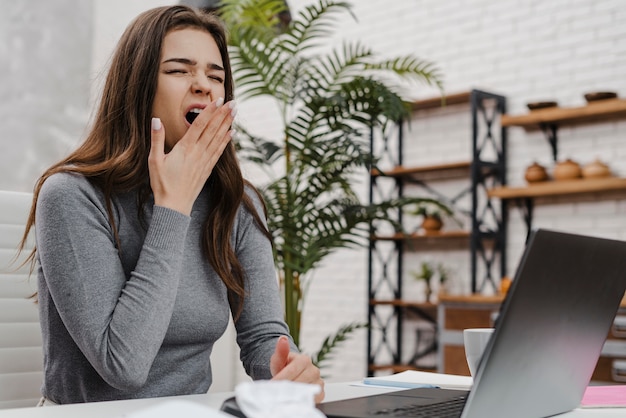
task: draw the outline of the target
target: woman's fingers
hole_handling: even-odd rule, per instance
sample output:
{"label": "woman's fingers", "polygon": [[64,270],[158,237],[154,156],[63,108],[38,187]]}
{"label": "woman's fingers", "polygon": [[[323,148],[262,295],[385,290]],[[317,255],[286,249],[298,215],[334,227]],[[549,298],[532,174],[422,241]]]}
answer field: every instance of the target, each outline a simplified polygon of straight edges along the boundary
{"label": "woman's fingers", "polygon": [[151,142],[150,157],[157,160],[157,157],[163,157],[164,153],[165,135],[160,118],[152,118],[151,123]]}
{"label": "woman's fingers", "polygon": [[276,345],[275,350],[270,360],[270,371],[273,377],[279,373],[289,363],[290,348],[289,342],[286,336],[281,336],[278,340]]}
{"label": "woman's fingers", "polygon": [[324,382],[321,377],[319,368],[313,365],[310,357],[304,354],[300,354],[291,352],[288,356],[287,361],[282,369],[278,370],[274,375],[272,380],[289,380],[299,382],[320,385],[321,391],[316,395],[315,400],[318,403],[322,401],[324,397]]}
{"label": "woman's fingers", "polygon": [[165,144],[165,133],[160,118],[152,118],[151,123],[151,146],[148,158],[148,165],[150,174],[157,172],[164,158],[165,150],[164,152]]}
{"label": "woman's fingers", "polygon": [[156,204],[174,209],[186,214],[190,213],[193,203],[210,175],[225,149],[231,141],[232,133],[230,129],[235,114],[233,102],[226,106],[222,106],[223,98],[212,103],[199,114],[185,134],[173,147],[169,153],[165,154],[165,128],[157,118],[153,119],[151,134],[151,150],[149,156],[150,179],[154,194]]}
{"label": "woman's fingers", "polygon": [[210,139],[210,136],[215,134],[218,126],[222,124],[229,113],[227,109],[219,110],[223,107],[224,99],[220,97],[216,101],[211,103],[201,111],[191,125],[181,141],[186,141],[192,144],[205,140]]}
{"label": "woman's fingers", "polygon": [[[212,154],[222,149],[223,141],[230,141],[232,135],[228,134],[237,111],[235,106],[235,102],[232,101],[221,107],[215,110],[210,116],[209,122],[205,125],[203,130],[197,140],[199,146],[206,148],[208,152]],[[204,119],[200,122],[203,123]]]}

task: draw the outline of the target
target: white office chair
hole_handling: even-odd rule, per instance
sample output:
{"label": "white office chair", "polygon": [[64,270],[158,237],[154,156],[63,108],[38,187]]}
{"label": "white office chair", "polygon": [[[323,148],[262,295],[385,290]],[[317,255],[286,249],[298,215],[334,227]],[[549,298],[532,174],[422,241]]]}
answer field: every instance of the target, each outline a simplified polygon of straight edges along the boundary
{"label": "white office chair", "polygon": [[36,290],[36,275],[29,277],[29,265],[17,269],[21,262],[31,251],[35,241],[31,239],[20,259],[13,263],[18,243],[21,239],[30,208],[32,195],[28,193],[0,191],[0,409],[35,406],[40,398],[40,389],[43,377],[43,363],[41,332],[39,325],[37,306],[30,297]]}

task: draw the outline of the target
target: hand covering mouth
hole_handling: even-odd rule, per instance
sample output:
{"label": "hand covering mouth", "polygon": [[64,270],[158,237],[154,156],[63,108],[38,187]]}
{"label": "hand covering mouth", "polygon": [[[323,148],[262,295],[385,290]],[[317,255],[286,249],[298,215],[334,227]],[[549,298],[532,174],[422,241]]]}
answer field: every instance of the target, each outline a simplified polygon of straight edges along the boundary
{"label": "hand covering mouth", "polygon": [[192,124],[202,110],[201,108],[193,108],[185,115],[185,119],[191,124]]}

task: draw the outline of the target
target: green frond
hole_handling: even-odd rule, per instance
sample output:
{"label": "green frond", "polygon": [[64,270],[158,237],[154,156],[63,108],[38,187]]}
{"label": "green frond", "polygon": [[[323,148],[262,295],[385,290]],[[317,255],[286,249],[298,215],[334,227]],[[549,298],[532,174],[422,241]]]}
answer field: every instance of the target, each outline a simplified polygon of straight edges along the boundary
{"label": "green frond", "polygon": [[359,329],[367,328],[367,323],[351,323],[341,327],[334,335],[329,335],[323,342],[317,353],[313,356],[312,360],[313,364],[320,368],[324,366],[324,363],[332,359],[332,351],[348,339],[350,335]]}
{"label": "green frond", "polygon": [[274,141],[255,136],[251,134],[242,125],[236,125],[237,135],[234,141],[239,157],[242,159],[253,162],[257,165],[263,167],[270,167],[278,160],[282,157],[282,148]]}
{"label": "green frond", "polygon": [[269,46],[254,38],[254,31],[241,31],[239,44],[230,47],[230,55],[233,68],[233,74],[240,96],[243,98],[267,95],[272,96],[284,102],[290,97],[290,92],[284,88],[282,81],[290,71],[290,57],[283,54],[280,48]]}
{"label": "green frond", "polygon": [[323,44],[324,40],[334,32],[334,14],[338,12],[345,11],[351,12],[351,5],[346,2],[339,2],[327,0],[321,0],[316,4],[309,5],[304,8],[292,22],[290,28],[283,37],[284,46],[293,54],[301,53],[306,50]]}
{"label": "green frond", "polygon": [[439,89],[443,89],[443,83],[442,76],[439,69],[432,63],[409,55],[382,61],[369,63],[365,66],[365,70],[374,71],[382,71],[387,73],[391,72],[399,76],[437,86]]}
{"label": "green frond", "polygon": [[242,31],[247,31],[254,30],[256,35],[257,39],[269,40],[276,36],[280,23],[279,14],[288,10],[285,0],[221,0],[218,5],[220,16],[225,23],[230,33],[230,42],[237,45],[239,41],[239,36]]}

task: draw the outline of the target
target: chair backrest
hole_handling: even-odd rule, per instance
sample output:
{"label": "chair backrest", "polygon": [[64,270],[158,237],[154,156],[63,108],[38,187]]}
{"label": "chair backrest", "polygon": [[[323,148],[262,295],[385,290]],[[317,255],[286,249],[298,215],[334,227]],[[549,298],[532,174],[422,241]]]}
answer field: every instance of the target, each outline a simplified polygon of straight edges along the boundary
{"label": "chair backrest", "polygon": [[40,389],[43,377],[43,366],[42,343],[37,306],[31,296],[36,290],[36,275],[29,276],[30,266],[18,267],[34,246],[34,239],[30,240],[23,254],[14,262],[18,245],[21,239],[30,209],[32,194],[7,191],[0,191],[0,409],[35,406],[40,396]]}

